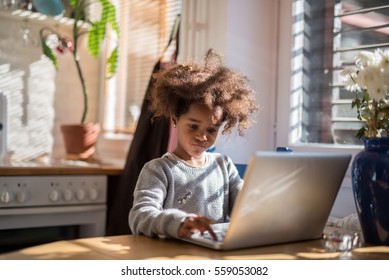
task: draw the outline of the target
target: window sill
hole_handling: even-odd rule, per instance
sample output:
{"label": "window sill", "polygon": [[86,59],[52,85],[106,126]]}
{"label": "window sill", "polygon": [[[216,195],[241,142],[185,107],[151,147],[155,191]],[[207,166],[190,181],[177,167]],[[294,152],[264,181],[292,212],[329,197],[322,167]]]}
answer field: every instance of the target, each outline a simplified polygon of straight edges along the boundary
{"label": "window sill", "polygon": [[127,154],[133,138],[133,134],[124,134],[108,133],[104,133],[100,139],[98,145],[97,150],[97,154],[99,158],[104,159],[104,162],[111,162],[116,164],[114,165],[124,166],[127,158]]}

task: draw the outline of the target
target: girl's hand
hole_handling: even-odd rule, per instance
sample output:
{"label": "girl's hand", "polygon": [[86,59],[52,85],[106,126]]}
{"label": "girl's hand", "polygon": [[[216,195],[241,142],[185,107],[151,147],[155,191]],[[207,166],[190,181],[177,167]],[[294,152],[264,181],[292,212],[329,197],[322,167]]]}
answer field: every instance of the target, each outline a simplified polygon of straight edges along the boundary
{"label": "girl's hand", "polygon": [[213,239],[217,241],[217,237],[210,226],[213,222],[209,219],[205,217],[201,216],[193,216],[186,218],[183,223],[179,226],[178,233],[179,237],[184,238],[198,231],[200,231],[201,235],[203,235],[205,231],[208,231],[213,238]]}

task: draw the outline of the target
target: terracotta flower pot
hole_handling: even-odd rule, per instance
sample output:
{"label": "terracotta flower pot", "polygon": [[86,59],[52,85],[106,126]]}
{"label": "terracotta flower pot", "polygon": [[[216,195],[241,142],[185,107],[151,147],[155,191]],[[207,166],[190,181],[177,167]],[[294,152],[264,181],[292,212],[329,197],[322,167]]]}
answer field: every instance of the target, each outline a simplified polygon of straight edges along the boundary
{"label": "terracotta flower pot", "polygon": [[75,159],[86,160],[92,157],[96,150],[96,145],[100,131],[100,125],[97,123],[87,123],[83,124],[71,124],[61,125],[60,129],[62,133],[65,147],[66,155],[67,159]]}

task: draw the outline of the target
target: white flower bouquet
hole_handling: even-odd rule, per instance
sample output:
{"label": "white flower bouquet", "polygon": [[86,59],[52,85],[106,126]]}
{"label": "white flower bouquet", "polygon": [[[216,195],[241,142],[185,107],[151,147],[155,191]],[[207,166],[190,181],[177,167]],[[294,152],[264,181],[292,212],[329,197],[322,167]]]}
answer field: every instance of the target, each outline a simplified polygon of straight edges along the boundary
{"label": "white flower bouquet", "polygon": [[358,132],[356,136],[359,138],[364,137],[370,138],[375,137],[389,137],[389,97],[388,93],[389,87],[389,50],[376,49],[374,52],[366,51],[361,51],[357,56],[355,62],[355,66],[348,66],[342,70],[341,75],[345,84],[345,88],[350,91],[355,93],[355,97],[352,102],[352,108],[357,108],[357,118],[365,124]]}

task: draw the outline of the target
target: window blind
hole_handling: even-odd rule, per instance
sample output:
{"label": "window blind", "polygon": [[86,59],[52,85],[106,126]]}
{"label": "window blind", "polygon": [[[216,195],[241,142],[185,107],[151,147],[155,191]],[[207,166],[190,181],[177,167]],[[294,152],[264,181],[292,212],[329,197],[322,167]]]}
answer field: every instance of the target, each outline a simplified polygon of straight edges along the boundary
{"label": "window blind", "polygon": [[351,108],[351,102],[354,95],[345,89],[340,78],[340,72],[345,66],[353,64],[356,55],[362,50],[369,50],[389,47],[389,6],[387,0],[325,0],[321,1],[309,0],[294,0],[293,50],[292,61],[292,85],[291,94],[292,106],[291,110],[292,120],[290,133],[292,142],[348,145],[363,144],[360,140],[355,137],[357,131],[362,125],[357,118],[356,110]]}
{"label": "window blind", "polygon": [[181,0],[117,0],[116,4],[118,8],[120,21],[120,41],[119,68],[115,79],[105,82],[104,121],[104,130],[109,132],[120,133],[131,133],[135,131],[136,123],[152,71],[155,64],[161,56],[166,46],[177,15],[181,14]]}
{"label": "window blind", "polygon": [[340,1],[335,9],[334,20],[334,31],[333,35],[334,39],[333,69],[332,106],[332,127],[336,143],[345,144],[362,144],[362,142],[355,137],[357,131],[361,126],[360,122],[356,119],[357,114],[355,110],[351,108],[351,103],[354,96],[344,88],[340,80],[340,71],[346,66],[354,64],[354,60],[357,53],[363,50],[370,50],[389,47],[389,5],[385,5],[387,1]]}
{"label": "window blind", "polygon": [[[379,34],[383,34],[383,36],[389,36],[389,5],[385,5],[366,8],[361,8],[352,4],[342,3],[342,6],[338,14],[335,14],[334,21],[340,20],[341,26],[340,30],[334,32],[334,37],[339,36],[360,35],[374,32],[378,34],[376,36],[372,36],[369,38],[375,38],[370,41],[364,42],[360,42],[363,44],[347,47],[335,46],[335,52],[359,51],[389,46],[388,38],[383,38],[382,41],[378,40]],[[377,0],[372,2],[378,2]]]}

